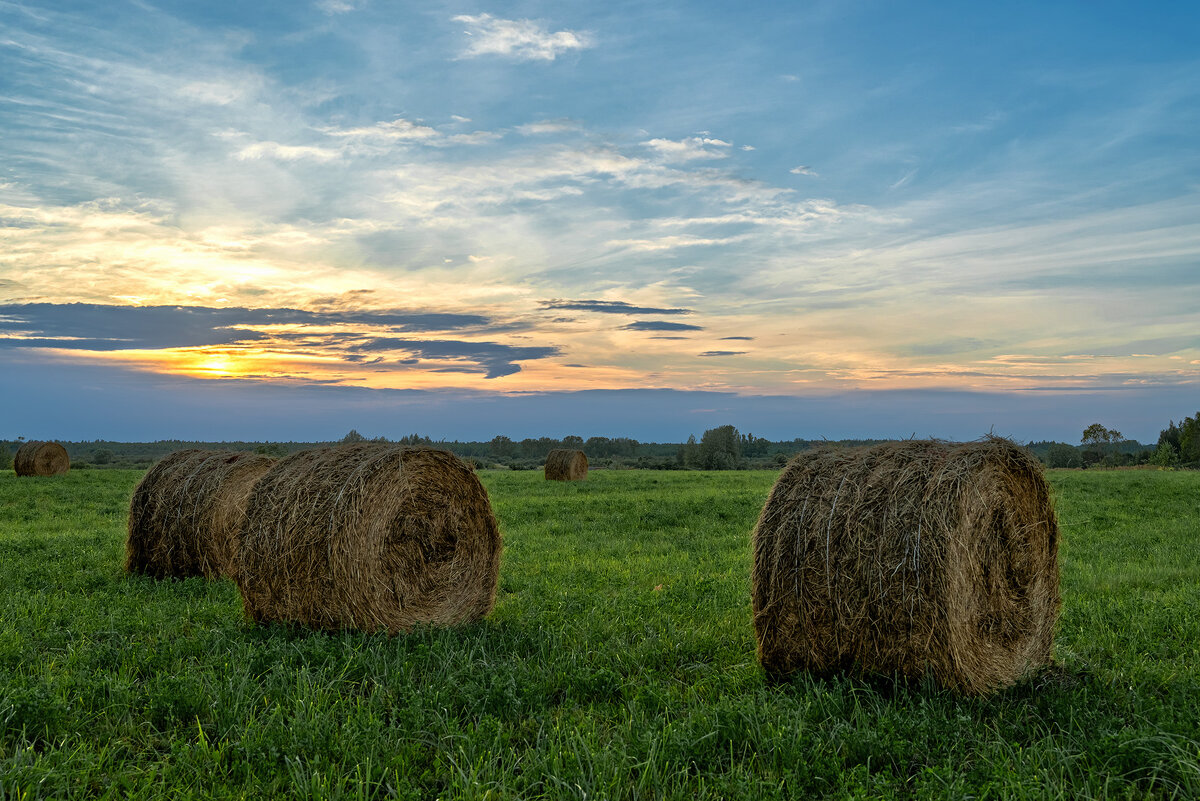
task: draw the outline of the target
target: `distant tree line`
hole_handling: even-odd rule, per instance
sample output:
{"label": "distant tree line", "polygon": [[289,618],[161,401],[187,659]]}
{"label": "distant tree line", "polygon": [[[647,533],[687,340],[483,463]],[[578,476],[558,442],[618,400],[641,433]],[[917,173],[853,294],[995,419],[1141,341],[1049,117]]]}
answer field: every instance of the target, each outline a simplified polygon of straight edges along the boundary
{"label": "distant tree line", "polygon": [[[750,433],[742,435],[734,425],[723,425],[704,431],[698,440],[694,434],[685,442],[641,442],[634,438],[568,435],[561,438],[543,437],[515,440],[503,434],[484,441],[437,440],[415,432],[395,439],[364,434],[353,428],[338,440],[305,442],[160,440],[152,442],[122,442],[106,440],[61,441],[68,451],[74,469],[145,469],[171,452],[189,448],[249,451],[280,458],[308,448],[344,443],[385,442],[446,449],[484,468],[541,469],[549,451],[560,448],[584,450],[592,468],[696,470],[756,469],[777,468],[799,451],[827,441],[799,439],[773,441]],[[23,442],[0,442],[0,463],[10,468],[12,455]],[[881,440],[845,440],[842,444],[865,444]]]}
{"label": "distant tree line", "polygon": [[[782,467],[796,453],[820,445],[867,445],[885,440],[773,440],[741,432],[731,424],[705,430],[698,439],[694,434],[682,443],[641,442],[630,437],[578,436],[525,438],[517,441],[503,434],[484,441],[436,440],[416,432],[391,440],[383,436],[368,437],[353,429],[336,442],[210,442],[175,440],[135,443],[100,440],[61,443],[67,447],[74,468],[114,468],[143,469],[175,450],[194,448],[252,451],[278,457],[317,446],[361,442],[394,442],[407,445],[436,447],[448,450],[484,468],[541,469],[549,451],[560,448],[584,450],[592,468],[698,470],[761,469]],[[1084,429],[1078,445],[1055,441],[1029,442],[1027,447],[1050,468],[1078,468],[1153,465],[1165,467],[1200,468],[1200,412],[1179,422],[1170,421],[1154,446],[1143,445],[1097,422]],[[23,441],[0,442],[0,468],[11,469],[12,456]]]}

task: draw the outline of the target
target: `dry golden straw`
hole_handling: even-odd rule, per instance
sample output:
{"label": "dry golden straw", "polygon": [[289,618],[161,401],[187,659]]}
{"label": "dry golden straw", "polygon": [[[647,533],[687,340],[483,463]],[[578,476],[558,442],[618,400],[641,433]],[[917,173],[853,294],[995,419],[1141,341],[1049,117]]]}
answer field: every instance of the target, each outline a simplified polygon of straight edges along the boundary
{"label": "dry golden straw", "polygon": [[967,694],[982,694],[1009,685],[1050,659],[1053,634],[1059,610],[1058,533],[1052,503],[1040,463],[1009,440],[992,437],[980,442],[961,444],[932,441],[908,441],[865,448],[823,449],[799,455],[784,469],[762,511],[754,535],[752,599],[759,658],[768,673],[785,674],[800,668],[820,674],[846,669],[916,678],[929,675],[942,685]]}
{"label": "dry golden straw", "polygon": [[70,467],[70,459],[66,450],[61,444],[54,442],[30,441],[23,444],[18,450],[14,458],[14,471],[19,476],[49,476],[67,473]]}
{"label": "dry golden straw", "polygon": [[191,450],[173,452],[150,469],[136,488],[131,499],[126,547],[126,571],[161,578],[203,576],[214,578],[232,575],[237,565],[236,559],[248,497],[255,484],[276,461],[268,457],[246,452]]}
{"label": "dry golden straw", "polygon": [[249,523],[244,533],[237,577],[247,615],[255,621],[294,622],[317,628],[408,631],[418,624],[451,625],[482,618],[494,605],[502,543],[486,491],[470,467],[451,453],[438,450],[365,443],[302,451],[279,462],[258,484],[247,508]]}
{"label": "dry golden straw", "polygon": [[574,481],[586,479],[588,470],[588,461],[586,455],[581,450],[563,449],[556,449],[550,451],[546,459],[544,471],[545,479],[549,480]]}

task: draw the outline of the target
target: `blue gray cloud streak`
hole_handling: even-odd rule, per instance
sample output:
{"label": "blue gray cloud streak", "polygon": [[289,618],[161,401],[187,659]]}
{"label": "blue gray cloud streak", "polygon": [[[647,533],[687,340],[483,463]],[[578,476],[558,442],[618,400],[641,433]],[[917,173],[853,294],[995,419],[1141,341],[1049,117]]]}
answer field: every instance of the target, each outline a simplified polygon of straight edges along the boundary
{"label": "blue gray cloud streak", "polygon": [[697,331],[702,330],[702,326],[690,324],[669,322],[670,321],[637,321],[620,327],[621,330],[634,331]]}
{"label": "blue gray cloud streak", "polygon": [[615,314],[644,315],[681,315],[692,314],[694,310],[683,308],[667,308],[640,306],[624,301],[594,300],[569,300],[556,299],[539,302],[544,309],[561,310],[573,310]]}

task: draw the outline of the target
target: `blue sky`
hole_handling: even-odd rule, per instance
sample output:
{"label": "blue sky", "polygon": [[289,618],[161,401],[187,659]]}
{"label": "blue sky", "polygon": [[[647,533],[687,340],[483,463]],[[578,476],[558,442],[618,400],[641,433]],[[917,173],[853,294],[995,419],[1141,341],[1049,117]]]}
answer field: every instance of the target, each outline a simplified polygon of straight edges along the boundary
{"label": "blue sky", "polygon": [[1200,406],[1200,52],[1194,3],[769,3],[405,3],[359,0],[270,3],[0,3],[0,356],[2,437],[324,438],[352,428],[395,437],[415,430],[445,438],[581,434],[672,440],[727,422],[772,438],[934,435],[969,439],[987,432],[1072,441],[1094,420],[1144,440]]}

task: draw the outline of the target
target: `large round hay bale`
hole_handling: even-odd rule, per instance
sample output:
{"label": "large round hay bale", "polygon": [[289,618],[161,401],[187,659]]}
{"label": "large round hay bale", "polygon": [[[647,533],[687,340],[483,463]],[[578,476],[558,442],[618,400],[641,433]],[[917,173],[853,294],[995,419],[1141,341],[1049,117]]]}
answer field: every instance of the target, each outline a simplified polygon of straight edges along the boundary
{"label": "large round hay bale", "polygon": [[298,623],[317,628],[408,631],[418,624],[451,625],[482,618],[494,606],[502,542],[487,493],[470,467],[451,453],[433,449],[365,443],[302,451],[282,460],[261,479],[250,500],[237,577],[247,615],[254,620]]}
{"label": "large round hay bale", "polygon": [[782,675],[801,668],[818,674],[847,669],[917,678],[929,675],[942,685],[969,694],[981,694],[1009,685],[1049,659],[1060,604],[1057,556],[1058,532],[1052,503],[1040,462],[1010,441],[993,437],[973,444],[909,441],[855,449],[821,449],[793,458],[777,481],[755,527],[752,601],[759,659],[767,672]]}
{"label": "large round hay bale", "polygon": [[30,441],[23,444],[18,450],[14,458],[14,470],[18,476],[51,476],[67,473],[70,467],[69,455],[65,448],[58,442]]}
{"label": "large round hay bale", "polygon": [[556,449],[550,451],[546,459],[544,471],[545,480],[575,481],[586,479],[588,470],[588,461],[584,452],[579,450],[565,449]]}
{"label": "large round hay bale", "polygon": [[246,503],[255,484],[277,460],[255,453],[188,449],[174,452],[158,462],[149,470],[135,489],[130,502],[126,548],[126,571],[161,578],[202,576],[213,578],[232,575],[237,566],[236,558],[245,517]]}

